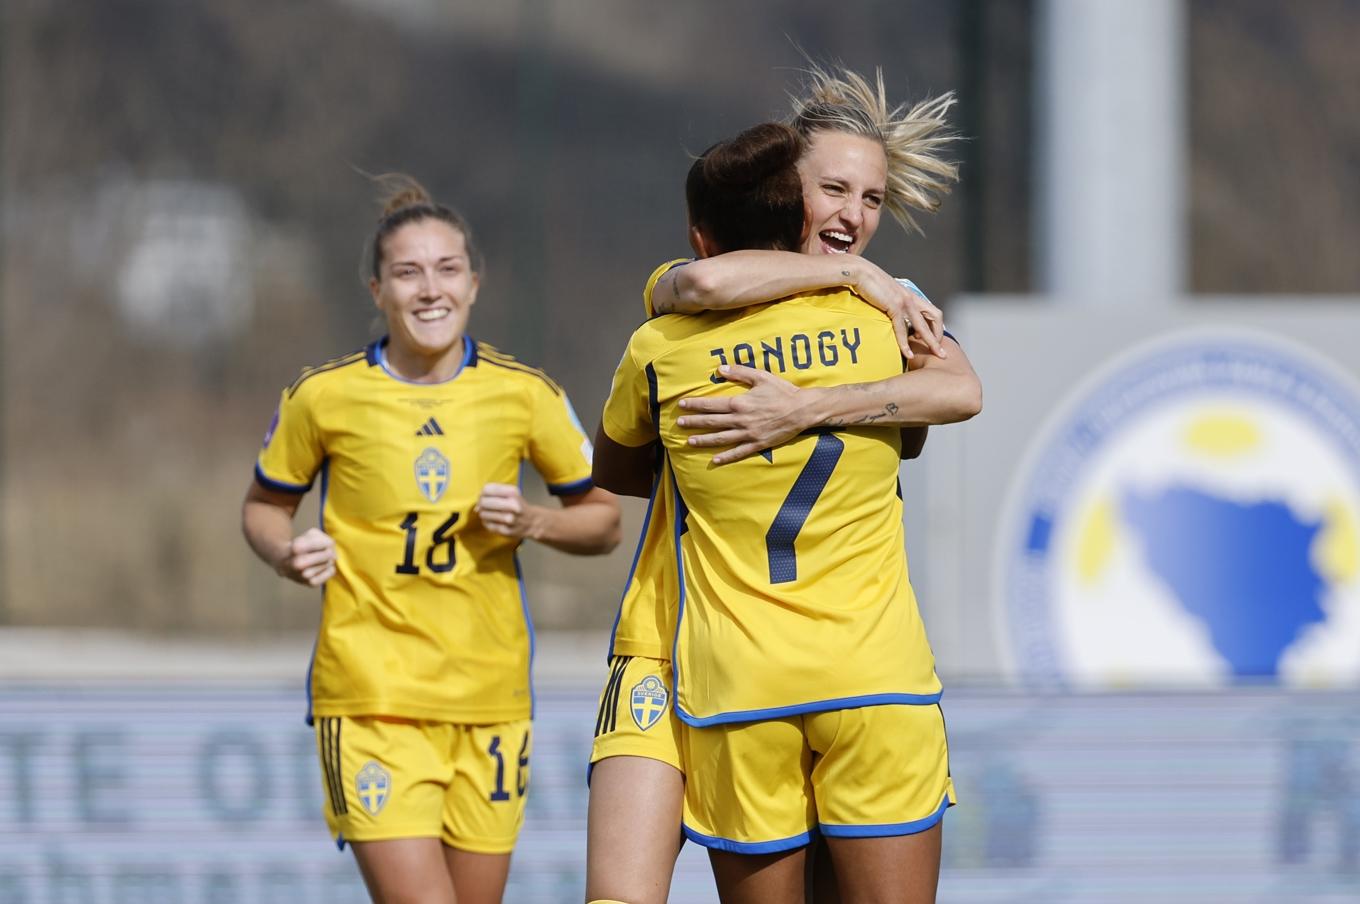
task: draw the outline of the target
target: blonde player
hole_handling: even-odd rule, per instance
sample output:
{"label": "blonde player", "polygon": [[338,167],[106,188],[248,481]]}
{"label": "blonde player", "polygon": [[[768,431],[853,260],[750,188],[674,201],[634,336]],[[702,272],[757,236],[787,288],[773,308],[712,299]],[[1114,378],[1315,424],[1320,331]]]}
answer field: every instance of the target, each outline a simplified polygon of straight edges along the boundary
{"label": "blonde player", "polygon": [[[468,224],[407,179],[390,195],[371,243],[371,294],[389,332],[366,348],[307,370],[284,391],[243,506],[243,527],[252,549],[285,578],[324,589],[321,624],[310,674],[310,705],[322,768],[327,823],[340,844],[350,843],[374,901],[488,904],[500,901],[524,810],[532,751],[531,626],[515,551],[525,537],[577,554],[607,553],[618,541],[618,503],[590,481],[591,448],[561,387],[548,376],[465,334],[480,282],[480,261]],[[563,504],[561,510],[529,505],[517,489],[522,462],[531,462]],[[294,535],[292,519],[301,498],[319,480],[322,497],[322,526]]]}
{"label": "blonde player", "polygon": [[[675,653],[675,711],[686,725],[681,738],[686,775],[685,835],[709,848],[724,901],[803,900],[802,849],[815,831],[828,836],[845,900],[915,901],[932,899],[940,854],[938,820],[953,799],[933,662],[906,575],[899,496],[895,493],[900,442],[897,432],[868,427],[816,432],[735,467],[716,469],[675,424],[679,397],[726,392],[718,367],[734,360],[784,372],[802,386],[887,378],[903,369],[891,328],[847,292],[824,292],[745,312],[653,320],[636,333],[619,369],[604,418],[602,446],[639,449],[661,437],[673,473],[674,536],[681,594]],[[694,165],[688,187],[692,241],[699,256],[754,245],[795,248],[805,219],[795,161],[801,142],[789,129],[767,123],[713,150]]]}
{"label": "blonde player", "polygon": [[[778,250],[739,250],[693,261],[672,261],[654,271],[643,295],[648,313],[750,305],[800,291],[847,283],[887,313],[899,331],[910,321],[921,341],[916,351],[930,351],[940,311],[859,256],[876,233],[883,208],[911,227],[910,209],[933,210],[955,171],[938,157],[948,96],[906,108],[889,107],[880,76],[875,88],[852,72],[813,69],[811,87],[797,103],[792,123],[808,144],[799,166],[812,223],[798,253]],[[596,475],[620,492],[653,497],[611,643],[611,669],[601,700],[592,759],[587,899],[647,904],[665,901],[679,843],[679,821],[684,784],[674,717],[669,711],[654,721],[633,719],[633,699],[670,701],[647,688],[670,687],[670,657],[678,589],[667,539],[671,507],[669,478],[655,475],[653,451],[605,443],[597,447]],[[801,390],[770,374],[736,367],[730,377],[757,384],[748,404],[738,395],[686,400],[712,406],[712,418],[682,417],[680,425],[702,428],[715,419],[723,432],[715,438],[696,437],[704,445],[740,442],[736,457],[753,454],[825,419],[830,422],[874,419],[896,426],[948,423],[964,417],[979,395],[976,377],[952,338],[945,338],[946,355],[915,355],[912,374],[831,390]],[[925,426],[904,432],[905,458],[920,451]],[[789,407],[786,400],[796,393],[826,393],[815,405]],[[818,900],[835,900],[826,891],[819,880]]]}

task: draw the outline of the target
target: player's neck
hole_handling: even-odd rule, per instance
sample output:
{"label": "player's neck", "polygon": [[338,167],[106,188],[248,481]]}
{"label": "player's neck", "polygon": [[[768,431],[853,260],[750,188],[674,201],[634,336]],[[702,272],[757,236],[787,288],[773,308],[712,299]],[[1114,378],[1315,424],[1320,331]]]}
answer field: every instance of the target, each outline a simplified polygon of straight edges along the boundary
{"label": "player's neck", "polygon": [[410,347],[389,339],[384,348],[386,366],[393,374],[403,380],[420,383],[440,383],[452,379],[461,369],[465,352],[465,339],[461,335],[441,352],[427,353],[420,349]]}

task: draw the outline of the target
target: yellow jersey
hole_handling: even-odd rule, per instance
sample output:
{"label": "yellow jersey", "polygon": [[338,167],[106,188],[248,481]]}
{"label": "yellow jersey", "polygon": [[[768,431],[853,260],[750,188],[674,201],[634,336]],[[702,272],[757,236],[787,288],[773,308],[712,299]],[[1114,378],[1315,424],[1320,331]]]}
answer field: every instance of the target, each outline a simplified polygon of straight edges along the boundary
{"label": "yellow jersey", "polygon": [[883,703],[933,703],[941,690],[908,576],[898,482],[900,435],[897,429],[866,427],[809,432],[759,456],[719,468],[711,467],[712,450],[690,447],[676,424],[679,398],[733,392],[715,371],[723,363],[758,366],[806,387],[881,380],[902,373],[903,363],[888,320],[845,290],[824,290],[738,311],[655,317],[635,332],[617,370],[602,424],[612,440],[634,448],[660,437],[673,473],[675,500],[671,534],[678,566],[680,597],[673,654],[677,714],[688,724],[700,726]]}
{"label": "yellow jersey", "polygon": [[322,617],[309,678],[309,716],[378,715],[467,723],[486,723],[528,718],[532,712],[531,670],[533,631],[516,557],[519,541],[487,531],[473,510],[486,482],[519,483],[522,463],[530,461],[556,495],[575,495],[591,489],[591,446],[562,388],[540,371],[465,336],[462,364],[455,377],[435,385],[402,380],[385,364],[385,340],[306,371],[285,390],[255,468],[262,487],[303,494],[320,480],[322,529],[336,542],[337,574],[324,587]]}
{"label": "yellow jersey", "polygon": [[[669,467],[663,456],[652,490],[638,543],[611,634],[608,656],[630,656],[669,661],[673,644],[679,592],[671,536],[671,521],[674,508]],[[650,276],[644,288],[643,301],[647,317],[653,316],[652,293],[659,279],[673,267],[687,263],[686,258],[663,263]]]}

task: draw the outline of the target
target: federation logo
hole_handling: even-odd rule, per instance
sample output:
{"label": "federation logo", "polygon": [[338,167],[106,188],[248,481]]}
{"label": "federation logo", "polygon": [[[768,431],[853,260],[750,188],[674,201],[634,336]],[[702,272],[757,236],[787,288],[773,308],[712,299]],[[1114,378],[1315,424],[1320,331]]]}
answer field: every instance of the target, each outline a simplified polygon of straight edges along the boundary
{"label": "federation logo", "polygon": [[632,718],[641,730],[646,731],[656,724],[664,713],[669,699],[669,692],[656,675],[649,675],[632,688],[630,697]]}
{"label": "federation logo", "polygon": [[375,816],[382,810],[388,798],[391,782],[391,774],[376,761],[368,761],[356,775],[356,789],[361,804],[368,813]]}
{"label": "federation logo", "polygon": [[994,597],[1002,608],[1014,671],[1030,681],[1111,688],[1157,684],[1216,686],[1263,678],[1299,688],[1360,685],[1360,397],[1346,374],[1320,360],[1317,353],[1261,334],[1205,329],[1177,334],[1135,348],[1078,387],[1030,448],[1001,521]]}
{"label": "federation logo", "polygon": [[431,502],[437,502],[446,490],[450,473],[450,462],[443,454],[433,447],[427,447],[415,461],[414,468],[417,485],[424,496]]}

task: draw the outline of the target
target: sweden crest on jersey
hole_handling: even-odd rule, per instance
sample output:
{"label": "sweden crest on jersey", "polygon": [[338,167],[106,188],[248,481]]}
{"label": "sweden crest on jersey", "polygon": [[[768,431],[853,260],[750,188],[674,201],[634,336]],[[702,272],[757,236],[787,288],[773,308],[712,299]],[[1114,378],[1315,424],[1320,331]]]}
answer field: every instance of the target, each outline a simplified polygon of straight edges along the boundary
{"label": "sweden crest on jersey", "polygon": [[641,730],[647,730],[658,721],[665,711],[669,696],[668,691],[656,675],[648,675],[631,690],[631,712],[635,722]]}
{"label": "sweden crest on jersey", "polygon": [[434,447],[428,447],[419,454],[414,466],[416,481],[421,492],[431,502],[437,502],[447,488],[450,471],[450,461]]}
{"label": "sweden crest on jersey", "polygon": [[367,812],[376,816],[382,809],[388,797],[391,781],[391,774],[376,761],[368,761],[356,775],[356,788],[360,802]]}

